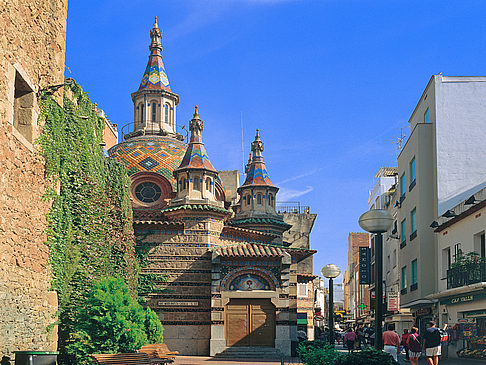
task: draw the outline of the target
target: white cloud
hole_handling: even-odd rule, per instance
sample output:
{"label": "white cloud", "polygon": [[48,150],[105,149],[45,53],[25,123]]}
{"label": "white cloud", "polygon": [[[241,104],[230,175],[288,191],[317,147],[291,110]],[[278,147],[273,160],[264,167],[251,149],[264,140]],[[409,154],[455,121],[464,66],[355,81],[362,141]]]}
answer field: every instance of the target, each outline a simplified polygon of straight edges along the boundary
{"label": "white cloud", "polygon": [[299,197],[308,193],[314,190],[315,189],[311,186],[305,186],[307,187],[303,190],[299,190],[282,188],[279,190],[278,197],[279,202],[286,202],[290,201],[295,198]]}
{"label": "white cloud", "polygon": [[311,170],[302,174],[291,177],[283,180],[277,183],[276,185],[280,185],[293,181],[306,177],[312,175],[317,172],[323,169],[321,168],[317,168],[312,170]]}

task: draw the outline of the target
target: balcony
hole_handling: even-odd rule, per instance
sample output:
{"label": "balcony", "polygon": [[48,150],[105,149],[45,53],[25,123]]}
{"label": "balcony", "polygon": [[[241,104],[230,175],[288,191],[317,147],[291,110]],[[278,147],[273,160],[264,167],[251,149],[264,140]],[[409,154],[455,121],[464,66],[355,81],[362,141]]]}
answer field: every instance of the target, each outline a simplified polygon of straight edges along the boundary
{"label": "balcony", "polygon": [[449,289],[456,288],[476,283],[482,282],[486,282],[486,262],[466,262],[458,265],[448,270],[447,271],[447,288]]}
{"label": "balcony", "polygon": [[277,202],[276,207],[276,211],[280,214],[309,214],[310,212],[310,207],[301,205],[300,202]]}

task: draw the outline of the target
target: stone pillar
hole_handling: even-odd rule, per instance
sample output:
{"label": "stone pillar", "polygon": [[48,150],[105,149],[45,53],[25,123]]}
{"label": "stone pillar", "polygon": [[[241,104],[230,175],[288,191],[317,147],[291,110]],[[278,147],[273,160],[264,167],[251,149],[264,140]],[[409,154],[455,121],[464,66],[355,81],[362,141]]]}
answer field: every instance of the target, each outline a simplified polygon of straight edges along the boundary
{"label": "stone pillar", "polygon": [[[281,280],[281,285],[279,297],[278,313],[277,314],[276,329],[275,348],[281,352],[285,356],[291,356],[291,344],[292,338],[290,305],[289,294],[291,256],[287,252],[285,255],[282,259]],[[296,336],[296,329],[295,332],[295,338]]]}
{"label": "stone pillar", "polygon": [[223,351],[226,347],[226,343],[224,329],[224,307],[222,301],[220,289],[221,274],[220,273],[220,256],[215,252],[212,253],[211,286],[211,327],[210,350],[210,356],[213,356]]}

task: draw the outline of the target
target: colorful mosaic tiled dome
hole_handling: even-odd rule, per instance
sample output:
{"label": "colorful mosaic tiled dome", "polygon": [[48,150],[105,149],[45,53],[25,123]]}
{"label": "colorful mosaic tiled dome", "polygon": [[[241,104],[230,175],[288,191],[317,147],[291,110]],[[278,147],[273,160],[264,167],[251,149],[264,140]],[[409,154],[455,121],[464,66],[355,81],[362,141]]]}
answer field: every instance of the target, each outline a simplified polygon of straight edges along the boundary
{"label": "colorful mosaic tiled dome", "polygon": [[187,146],[185,143],[174,138],[166,136],[144,136],[140,137],[136,137],[120,143],[111,148],[108,152],[110,157],[126,163],[129,176],[138,172],[152,172],[157,173],[165,177],[171,184],[174,191],[177,189],[176,181],[173,175],[173,171],[178,168],[185,154]]}

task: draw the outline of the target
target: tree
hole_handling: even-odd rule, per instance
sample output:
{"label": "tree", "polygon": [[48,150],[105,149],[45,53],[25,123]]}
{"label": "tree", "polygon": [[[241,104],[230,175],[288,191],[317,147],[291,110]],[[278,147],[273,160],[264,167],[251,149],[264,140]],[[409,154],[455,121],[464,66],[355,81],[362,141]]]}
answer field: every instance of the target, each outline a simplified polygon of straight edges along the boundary
{"label": "tree", "polygon": [[130,295],[128,287],[121,278],[106,277],[95,283],[86,300],[86,306],[79,309],[79,314],[76,321],[75,330],[68,342],[66,350],[72,361],[78,364],[85,364],[89,363],[87,356],[93,353],[114,353],[133,352],[148,343],[161,343],[163,339],[163,328],[158,316],[149,308],[145,309],[134,299]]}

